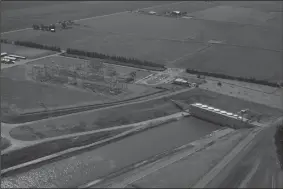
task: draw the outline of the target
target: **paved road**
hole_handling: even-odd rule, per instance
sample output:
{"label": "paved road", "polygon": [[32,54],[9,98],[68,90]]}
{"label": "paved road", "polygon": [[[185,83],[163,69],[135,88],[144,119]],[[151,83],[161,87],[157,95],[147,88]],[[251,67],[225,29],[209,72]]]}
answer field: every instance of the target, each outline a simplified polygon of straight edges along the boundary
{"label": "paved road", "polygon": [[131,136],[115,143],[112,143],[106,146],[64,159],[58,160],[49,164],[40,166],[34,169],[28,170],[24,173],[17,173],[12,176],[8,176],[1,179],[1,187],[76,187],[97,179],[119,169],[137,162],[145,160],[152,156],[173,148],[196,140],[212,132],[221,128],[215,125],[203,122],[194,118],[186,118],[176,122],[171,123],[155,128],[151,129],[136,135]]}
{"label": "paved road", "polygon": [[225,180],[220,184],[219,188],[279,188],[283,188],[283,170],[280,169],[278,162],[277,155],[275,150],[276,148],[274,142],[275,126],[265,131],[264,135],[248,153],[244,157],[237,166],[233,169]]}

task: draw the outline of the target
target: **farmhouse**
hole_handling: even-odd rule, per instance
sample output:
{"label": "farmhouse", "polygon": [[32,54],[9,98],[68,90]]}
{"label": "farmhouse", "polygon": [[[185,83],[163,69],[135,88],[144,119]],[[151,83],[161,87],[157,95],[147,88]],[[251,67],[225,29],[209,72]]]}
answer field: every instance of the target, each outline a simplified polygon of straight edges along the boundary
{"label": "farmhouse", "polygon": [[149,14],[154,15],[158,14],[157,13],[153,11],[149,11]]}

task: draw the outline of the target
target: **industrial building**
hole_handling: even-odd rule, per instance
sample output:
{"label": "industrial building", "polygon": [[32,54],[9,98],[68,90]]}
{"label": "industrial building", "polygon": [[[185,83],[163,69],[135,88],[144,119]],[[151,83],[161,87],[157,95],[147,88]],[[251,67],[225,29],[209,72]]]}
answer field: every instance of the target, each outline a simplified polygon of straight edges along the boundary
{"label": "industrial building", "polygon": [[236,114],[215,108],[204,104],[199,103],[195,103],[190,105],[189,110],[191,115],[210,122],[223,126],[227,126],[235,129],[246,128],[250,128],[256,126],[249,122],[249,120],[243,117]]}
{"label": "industrial building", "polygon": [[198,85],[196,83],[192,83],[186,80],[186,79],[181,78],[177,78],[173,80],[173,84],[182,85],[188,86],[191,87],[195,87]]}

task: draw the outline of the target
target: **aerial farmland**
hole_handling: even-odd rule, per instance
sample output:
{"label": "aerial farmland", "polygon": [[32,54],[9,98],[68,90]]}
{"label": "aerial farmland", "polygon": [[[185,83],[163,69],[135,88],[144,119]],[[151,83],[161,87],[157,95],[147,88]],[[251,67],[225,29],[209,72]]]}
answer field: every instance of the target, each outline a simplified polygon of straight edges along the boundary
{"label": "aerial farmland", "polygon": [[[63,48],[73,48],[112,55],[119,55],[147,60],[159,63],[171,67],[198,69],[205,67],[206,71],[210,71],[215,72],[215,69],[220,69],[219,72],[235,76],[239,74],[244,77],[252,77],[261,79],[276,80],[279,82],[282,68],[281,60],[282,44],[278,38],[283,29],[271,21],[278,19],[278,16],[269,10],[255,9],[240,7],[233,9],[227,5],[210,4],[205,6],[200,3],[195,3],[194,6],[199,7],[199,10],[195,9],[191,10],[189,4],[185,5],[174,5],[171,9],[186,11],[188,17],[194,19],[176,18],[171,18],[162,15],[162,12],[168,11],[168,7],[159,7],[153,10],[160,13],[161,15],[148,15],[137,12],[126,12],[115,16],[103,17],[78,21],[76,25],[66,30],[62,30],[55,33],[27,30],[18,32],[4,34],[2,38],[13,40],[19,40],[24,37],[26,40],[42,44],[46,44],[59,46]],[[258,67],[257,72],[251,71],[254,67]],[[229,57],[228,59],[220,57],[223,55]],[[237,65],[234,69],[229,69],[233,65]],[[199,61],[198,56],[204,57]],[[235,16],[227,17],[231,13]],[[253,55],[258,53],[261,57]],[[241,72],[244,68],[247,72]],[[220,62],[218,57],[223,58]],[[268,69],[269,73],[264,72]],[[273,59],[268,61],[269,57]],[[236,62],[228,61],[230,59]],[[209,63],[214,61],[218,63]]]}
{"label": "aerial farmland", "polygon": [[[83,1],[29,2],[5,1],[2,6],[3,14],[1,29],[1,164],[4,169],[1,173],[1,187],[74,187],[85,188],[94,187],[141,188],[145,185],[156,186],[174,186],[203,188],[197,182],[219,162],[249,136],[253,136],[265,129],[270,133],[268,129],[282,124],[283,109],[282,92],[283,83],[282,36],[282,12],[279,2],[268,1],[264,2],[180,1]],[[195,165],[203,165],[193,173],[185,172],[190,178],[178,185],[178,180],[172,180],[171,184],[161,182],[170,173],[162,174],[162,178],[154,179],[155,172],[164,173],[181,165],[181,159],[187,162],[191,159],[186,168],[193,171]],[[272,187],[281,185],[273,174],[272,181],[261,181],[265,187]],[[264,154],[280,157],[281,150]],[[219,184],[233,186],[237,184],[229,180]],[[218,113],[211,117],[205,115],[210,111]],[[32,175],[48,175],[46,180]],[[267,168],[261,169],[260,175],[266,175]],[[239,181],[243,185],[245,179],[241,177]],[[51,172],[61,176],[50,176]],[[66,171],[63,167],[73,167]],[[193,152],[191,158],[186,157]],[[256,167],[253,163],[250,167]]]}

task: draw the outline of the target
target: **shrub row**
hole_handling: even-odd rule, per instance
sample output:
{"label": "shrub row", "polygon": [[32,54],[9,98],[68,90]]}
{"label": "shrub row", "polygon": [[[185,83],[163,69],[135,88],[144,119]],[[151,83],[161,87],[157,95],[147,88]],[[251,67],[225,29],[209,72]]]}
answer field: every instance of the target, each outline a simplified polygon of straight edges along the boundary
{"label": "shrub row", "polygon": [[145,61],[139,60],[135,58],[128,58],[119,56],[111,55],[104,54],[95,52],[89,52],[81,50],[72,49],[68,48],[66,52],[67,54],[71,54],[80,56],[84,56],[94,58],[105,59],[110,60],[127,63],[129,64],[133,64],[142,66],[155,67],[160,68],[164,68],[165,70],[165,66],[160,64],[154,63],[149,61]]}
{"label": "shrub row", "polygon": [[273,87],[280,87],[280,84],[276,83],[277,82],[272,82],[265,80],[261,80],[253,78],[254,77],[247,78],[235,76],[225,75],[226,74],[216,73],[200,71],[193,69],[186,69],[186,72],[192,74],[196,74],[201,75],[214,77],[223,79],[227,79],[240,81],[252,83],[258,84],[265,85]]}
{"label": "shrub row", "polygon": [[16,45],[28,47],[42,49],[54,51],[61,52],[61,51],[60,47],[54,46],[45,45],[39,44],[33,42],[27,41],[14,41],[15,46]]}

